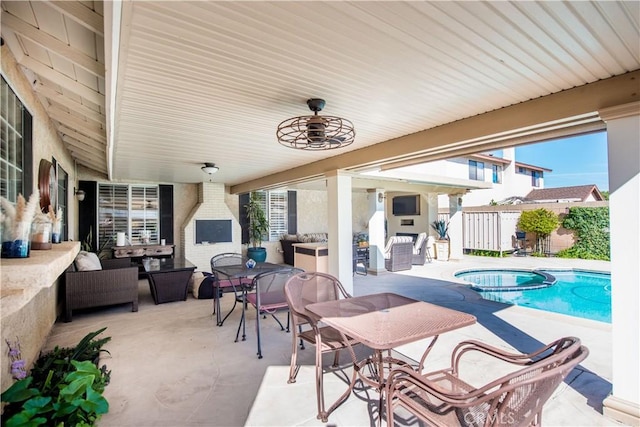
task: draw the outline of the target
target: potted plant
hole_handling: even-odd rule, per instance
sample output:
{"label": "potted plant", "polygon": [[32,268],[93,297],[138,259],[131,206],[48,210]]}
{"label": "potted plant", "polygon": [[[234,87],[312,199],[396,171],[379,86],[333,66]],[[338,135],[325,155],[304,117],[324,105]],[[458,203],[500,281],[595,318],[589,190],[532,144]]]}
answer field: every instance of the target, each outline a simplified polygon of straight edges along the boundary
{"label": "potted plant", "polygon": [[245,205],[247,217],[249,224],[249,239],[252,246],[247,249],[247,256],[257,262],[265,262],[267,254],[265,248],[261,246],[263,237],[265,236],[269,229],[269,223],[264,210],[260,199],[257,193],[252,192],[249,199],[249,203]]}
{"label": "potted plant", "polygon": [[436,258],[439,260],[447,261],[449,257],[449,249],[448,226],[448,222],[442,219],[436,220],[431,223],[431,227],[436,231],[438,235],[438,239],[436,242]]}

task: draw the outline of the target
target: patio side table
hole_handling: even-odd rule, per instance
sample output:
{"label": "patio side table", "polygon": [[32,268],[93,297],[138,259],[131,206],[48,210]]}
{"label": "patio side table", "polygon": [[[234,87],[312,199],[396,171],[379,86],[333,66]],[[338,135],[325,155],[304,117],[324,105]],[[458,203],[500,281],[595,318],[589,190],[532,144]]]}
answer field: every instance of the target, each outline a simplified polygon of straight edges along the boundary
{"label": "patio side table", "polygon": [[145,271],[147,274],[151,292],[155,304],[177,301],[186,301],[189,281],[196,267],[188,261],[184,259],[164,258],[158,259],[149,258],[142,261]]}

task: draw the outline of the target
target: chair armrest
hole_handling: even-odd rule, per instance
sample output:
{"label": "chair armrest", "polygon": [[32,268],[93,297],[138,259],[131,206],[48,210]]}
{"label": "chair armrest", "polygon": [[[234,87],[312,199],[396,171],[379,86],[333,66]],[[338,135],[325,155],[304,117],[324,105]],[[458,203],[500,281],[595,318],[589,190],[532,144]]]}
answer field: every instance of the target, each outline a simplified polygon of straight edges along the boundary
{"label": "chair armrest", "polygon": [[[417,389],[429,394],[449,405],[457,407],[466,407],[478,404],[477,399],[484,398],[486,394],[483,391],[475,389],[471,386],[452,376],[449,369],[443,370],[424,375],[419,373],[409,366],[403,366],[392,370],[389,374],[386,385],[386,391],[388,399],[392,399],[394,395],[409,389],[414,393]],[[444,379],[454,379],[456,383],[462,385],[465,389],[458,392],[439,386],[437,382],[428,378],[428,376]]]}
{"label": "chair armrest", "polygon": [[532,361],[527,354],[507,352],[503,350],[475,340],[469,340],[459,343],[455,348],[451,357],[451,366],[454,373],[459,373],[459,364],[462,357],[465,354],[472,351],[476,351],[513,364],[524,365]]}
{"label": "chair armrest", "polygon": [[125,268],[131,267],[133,265],[130,258],[115,258],[111,259],[103,259],[100,261],[103,269],[104,270],[110,269]]}
{"label": "chair armrest", "polygon": [[580,340],[574,337],[566,337],[555,341],[531,353],[515,353],[506,351],[475,340],[470,340],[464,341],[457,345],[452,354],[451,365],[454,373],[459,372],[459,363],[463,354],[472,351],[477,351],[515,365],[526,366],[542,358],[555,354],[559,350],[571,346],[580,347]]}
{"label": "chair armrest", "polygon": [[96,284],[106,284],[114,286],[121,282],[136,283],[137,285],[138,277],[138,268],[134,266],[124,268],[118,268],[102,270],[86,271],[78,271],[74,272],[68,271],[65,274],[65,280],[67,288],[70,288],[74,286],[86,286],[87,283]]}

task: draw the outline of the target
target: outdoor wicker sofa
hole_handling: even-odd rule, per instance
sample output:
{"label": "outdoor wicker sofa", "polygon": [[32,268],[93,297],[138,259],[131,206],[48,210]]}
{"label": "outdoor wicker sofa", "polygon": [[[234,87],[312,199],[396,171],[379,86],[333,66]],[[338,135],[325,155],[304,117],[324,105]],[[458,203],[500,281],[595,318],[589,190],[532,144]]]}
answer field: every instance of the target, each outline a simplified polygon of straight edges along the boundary
{"label": "outdoor wicker sofa", "polygon": [[121,259],[109,259],[101,260],[102,270],[84,271],[76,271],[72,264],[65,273],[64,282],[64,321],[69,323],[72,319],[72,310],[118,304],[132,303],[132,312],[138,311],[138,266],[132,266],[128,258]]}

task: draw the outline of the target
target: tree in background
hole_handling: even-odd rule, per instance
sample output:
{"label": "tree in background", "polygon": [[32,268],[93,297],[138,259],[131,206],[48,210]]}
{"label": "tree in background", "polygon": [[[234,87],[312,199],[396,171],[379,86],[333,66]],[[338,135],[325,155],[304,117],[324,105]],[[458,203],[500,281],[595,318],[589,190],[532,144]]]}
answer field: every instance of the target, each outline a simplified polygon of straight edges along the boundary
{"label": "tree in background", "polygon": [[557,215],[547,209],[542,208],[534,210],[522,212],[518,222],[518,228],[523,231],[536,233],[536,254],[543,255],[543,242],[559,225],[559,220]]}

